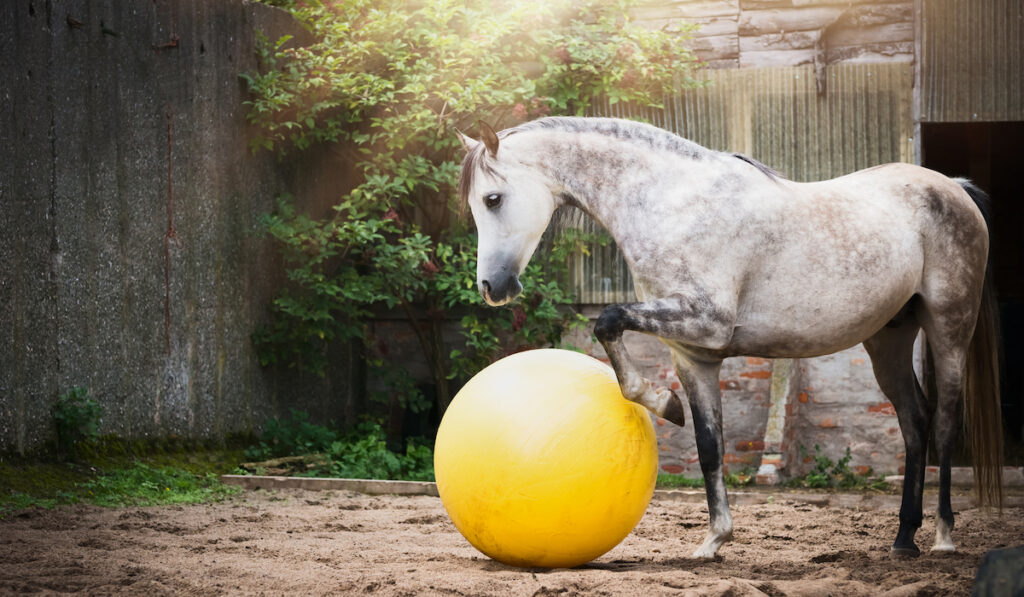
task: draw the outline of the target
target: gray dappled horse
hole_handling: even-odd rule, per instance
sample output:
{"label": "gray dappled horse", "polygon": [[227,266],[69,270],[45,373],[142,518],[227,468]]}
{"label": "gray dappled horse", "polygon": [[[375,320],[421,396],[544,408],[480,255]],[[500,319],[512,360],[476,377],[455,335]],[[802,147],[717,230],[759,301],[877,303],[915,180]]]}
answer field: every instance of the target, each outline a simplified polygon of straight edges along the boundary
{"label": "gray dappled horse", "polygon": [[[610,232],[631,270],[639,302],[607,306],[596,322],[595,334],[606,350],[625,397],[676,424],[684,425],[684,408],[675,393],[644,380],[624,348],[623,331],[653,334],[666,344],[690,407],[709,508],[710,529],[693,557],[711,559],[733,531],[723,475],[723,446],[719,371],[723,359],[730,356],[811,357],[835,352],[863,342],[870,356],[877,381],[895,407],[907,450],[899,530],[891,551],[897,555],[918,555],[913,536],[922,523],[922,491],[929,432],[933,430],[941,468],[935,551],[953,551],[950,467],[961,401],[964,397],[980,498],[1001,502],[1001,448],[993,303],[986,276],[989,235],[982,209],[986,196],[974,186],[910,164],[885,164],[825,182],[797,183],[744,156],[713,151],[650,125],[623,120],[591,118],[545,118],[497,133],[483,124],[480,142],[462,136],[466,150],[458,191],[471,210],[478,233],[478,287],[487,303],[502,306],[522,291],[519,279],[557,207],[579,207]],[[912,369],[913,344],[923,328],[932,359],[936,393],[926,398]]]}

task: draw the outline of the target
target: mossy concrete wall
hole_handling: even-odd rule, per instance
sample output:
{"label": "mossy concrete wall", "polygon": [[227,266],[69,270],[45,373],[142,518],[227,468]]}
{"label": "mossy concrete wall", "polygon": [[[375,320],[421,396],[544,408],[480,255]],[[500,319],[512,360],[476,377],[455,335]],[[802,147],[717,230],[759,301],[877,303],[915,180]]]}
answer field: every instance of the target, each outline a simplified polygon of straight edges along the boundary
{"label": "mossy concrete wall", "polygon": [[0,4],[0,452],[29,452],[42,446],[52,435],[52,409],[58,394],[81,385],[105,408],[100,432],[135,438],[166,436],[216,438],[257,428],[268,416],[296,407],[310,411],[315,419],[344,420],[352,411],[350,354],[341,349],[327,378],[273,377],[259,366],[250,338],[282,278],[280,261],[260,230],[259,218],[284,191],[314,203],[342,183],[328,153],[290,164],[247,150],[246,90],[238,74],[256,69],[258,30],[273,38],[297,28],[288,15],[275,9],[238,0],[157,0],[122,2],[91,0],[6,0]]}

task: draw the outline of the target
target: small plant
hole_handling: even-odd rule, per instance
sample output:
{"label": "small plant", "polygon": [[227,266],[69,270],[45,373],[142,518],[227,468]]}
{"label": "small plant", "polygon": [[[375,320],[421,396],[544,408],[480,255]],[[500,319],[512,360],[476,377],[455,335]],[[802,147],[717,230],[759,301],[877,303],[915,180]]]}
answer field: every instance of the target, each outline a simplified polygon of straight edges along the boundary
{"label": "small plant", "polygon": [[102,408],[96,401],[89,397],[87,388],[76,386],[64,394],[60,395],[54,408],[53,414],[57,430],[58,450],[63,453],[70,453],[75,451],[80,444],[95,441],[99,436],[99,425],[102,414]]}
{"label": "small plant", "polygon": [[[791,486],[819,489],[831,488],[848,489],[874,489],[879,490],[886,489],[887,485],[882,480],[872,479],[873,470],[869,468],[866,474],[860,474],[848,467],[852,457],[851,450],[847,447],[845,454],[838,462],[834,462],[826,455],[822,453],[819,445],[815,445],[814,466],[806,475],[794,479],[789,482]],[[802,445],[800,449],[803,458],[808,454]]]}
{"label": "small plant", "polygon": [[325,426],[312,424],[308,420],[309,416],[306,412],[290,408],[290,417],[281,419],[273,418],[268,421],[257,445],[245,449],[246,457],[255,460],[263,460],[276,457],[305,455],[326,452],[339,438],[339,434]]}
{"label": "small plant", "polygon": [[311,472],[312,475],[327,473],[334,477],[364,479],[388,479],[418,481],[434,481],[432,448],[414,440],[407,441],[405,452],[395,452],[387,449],[385,433],[378,424],[372,423],[363,423],[343,441],[333,443],[328,454],[329,458],[328,464]]}

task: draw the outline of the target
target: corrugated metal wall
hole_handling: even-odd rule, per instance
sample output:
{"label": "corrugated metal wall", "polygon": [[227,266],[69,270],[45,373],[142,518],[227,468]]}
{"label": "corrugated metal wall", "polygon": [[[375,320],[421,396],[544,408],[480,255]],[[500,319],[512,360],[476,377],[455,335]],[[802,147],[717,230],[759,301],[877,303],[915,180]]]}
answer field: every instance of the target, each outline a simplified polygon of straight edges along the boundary
{"label": "corrugated metal wall", "polygon": [[1024,121],[1024,3],[1020,0],[927,0],[922,3],[921,70],[922,90],[920,120],[925,122]]}
{"label": "corrugated metal wall", "polygon": [[[826,91],[819,96],[813,66],[757,69],[728,69],[703,71],[709,85],[680,94],[667,101],[664,110],[639,109],[621,104],[597,106],[595,115],[642,119],[713,149],[745,153],[779,170],[791,179],[801,181],[826,179],[882,163],[913,160],[912,69],[911,63],[861,64],[844,63],[828,66],[825,71]],[[581,304],[598,304],[636,300],[626,265],[618,251],[611,245],[573,263],[573,285]]]}

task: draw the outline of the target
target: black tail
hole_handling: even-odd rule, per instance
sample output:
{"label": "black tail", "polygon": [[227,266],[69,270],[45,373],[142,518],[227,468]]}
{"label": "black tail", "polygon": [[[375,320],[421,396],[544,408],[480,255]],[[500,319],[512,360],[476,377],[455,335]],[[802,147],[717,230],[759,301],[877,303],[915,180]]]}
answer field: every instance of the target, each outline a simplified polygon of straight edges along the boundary
{"label": "black tail", "polygon": [[[965,422],[971,448],[976,492],[980,503],[1002,507],[1003,493],[1002,485],[1003,439],[999,377],[999,338],[998,305],[995,297],[991,272],[991,255],[990,251],[981,304],[974,334],[969,348],[965,376]],[[967,179],[954,179],[964,189],[979,208],[989,229],[991,240],[990,213],[990,197],[983,191]]]}

